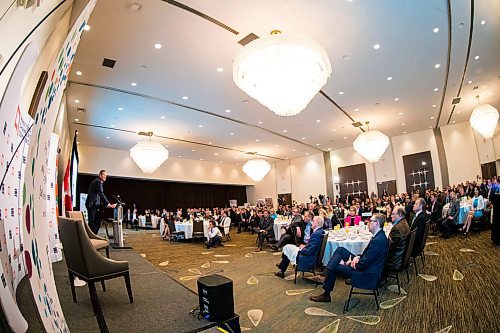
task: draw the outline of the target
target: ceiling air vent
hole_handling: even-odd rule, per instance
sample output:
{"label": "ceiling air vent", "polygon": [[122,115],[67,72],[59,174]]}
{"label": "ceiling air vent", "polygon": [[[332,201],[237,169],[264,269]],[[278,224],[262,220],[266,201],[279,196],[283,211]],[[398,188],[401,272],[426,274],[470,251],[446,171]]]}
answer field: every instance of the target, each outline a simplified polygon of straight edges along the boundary
{"label": "ceiling air vent", "polygon": [[240,44],[244,46],[246,45],[254,40],[259,38],[258,36],[252,33],[249,34],[238,42]]}
{"label": "ceiling air vent", "polygon": [[362,126],[362,123],[358,121],[359,122],[353,122],[352,125],[353,126],[357,128]]}
{"label": "ceiling air vent", "polygon": [[86,113],[86,109],[85,108],[81,108],[77,107],[76,109],[77,113]]}
{"label": "ceiling air vent", "polygon": [[452,100],[452,105],[455,105],[460,103],[461,98],[459,97],[455,98]]}
{"label": "ceiling air vent", "polygon": [[102,65],[102,66],[112,68],[114,68],[116,61],[116,60],[105,58],[104,59]]}
{"label": "ceiling air vent", "polygon": [[256,155],[258,153],[256,152],[246,152],[246,154],[252,155]]}

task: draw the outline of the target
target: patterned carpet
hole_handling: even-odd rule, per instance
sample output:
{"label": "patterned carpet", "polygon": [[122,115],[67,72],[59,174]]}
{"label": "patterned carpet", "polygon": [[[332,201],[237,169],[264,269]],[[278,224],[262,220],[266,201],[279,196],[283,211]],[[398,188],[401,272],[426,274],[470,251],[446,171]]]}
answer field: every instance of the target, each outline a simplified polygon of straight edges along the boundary
{"label": "patterned carpet", "polygon": [[[437,280],[427,281],[417,276],[411,267],[410,284],[406,283],[406,276],[401,273],[402,287],[407,294],[402,295],[383,287],[379,298],[382,302],[404,297],[399,303],[387,309],[377,310],[372,296],[354,296],[361,302],[346,315],[342,315],[343,306],[348,296],[349,288],[342,279],[338,280],[332,295],[332,303],[315,303],[308,300],[309,296],[321,293],[323,289],[300,278],[296,284],[273,276],[280,258],[269,251],[254,254],[256,236],[245,233],[232,235],[232,241],[214,250],[206,250],[199,239],[196,243],[188,241],[177,244],[162,240],[157,231],[127,231],[126,242],[147,260],[186,287],[197,293],[196,282],[199,274],[219,273],[234,281],[235,312],[240,315],[240,325],[254,332],[317,332],[332,323],[328,332],[342,332],[439,332],[500,332],[500,319],[498,315],[500,300],[500,248],[492,245],[489,231],[471,234],[466,238],[457,235],[448,240],[437,237],[429,238],[426,250],[435,254],[426,256],[425,268],[418,262],[419,273],[435,276]],[[249,318],[248,310],[260,309],[264,314],[256,327]],[[329,311],[321,315],[309,315],[304,310],[313,307]],[[299,289],[313,289],[301,294],[289,296],[285,292]],[[463,275],[462,281],[453,279],[455,269]],[[360,322],[368,319],[373,320],[370,324]],[[363,319],[358,316],[372,316]]]}

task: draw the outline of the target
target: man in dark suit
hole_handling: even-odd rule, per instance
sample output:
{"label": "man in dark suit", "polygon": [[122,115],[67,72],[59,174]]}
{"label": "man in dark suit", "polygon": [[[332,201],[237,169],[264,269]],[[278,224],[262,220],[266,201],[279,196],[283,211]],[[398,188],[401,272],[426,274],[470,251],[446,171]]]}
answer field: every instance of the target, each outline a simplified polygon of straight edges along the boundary
{"label": "man in dark suit", "polygon": [[385,268],[386,272],[392,271],[399,270],[403,261],[403,256],[405,252],[407,242],[409,241],[408,237],[410,233],[410,228],[405,218],[405,209],[401,206],[396,206],[393,210],[391,215],[393,226],[390,232],[389,237],[389,251]]}
{"label": "man in dark suit", "polygon": [[331,302],[330,292],[333,290],[337,274],[350,278],[355,279],[361,284],[373,284],[373,280],[378,281],[383,268],[388,248],[388,240],[382,228],[385,221],[385,216],[381,214],[374,214],[371,218],[369,224],[369,230],[374,235],[370,242],[361,255],[357,256],[343,247],[337,248],[334,253],[327,266],[327,276],[323,286],[324,293],[317,296],[311,296],[310,300],[316,302]]}
{"label": "man in dark suit", "polygon": [[[282,228],[286,228],[286,232],[282,235],[276,244],[270,245],[271,248],[276,251],[281,247],[293,243],[298,244],[302,243],[302,237],[298,236],[299,235],[303,236],[306,224],[301,216],[298,208],[293,208],[292,213],[292,218],[289,226],[282,226]],[[297,229],[300,229],[300,232],[297,232]]]}
{"label": "man in dark suit", "polygon": [[258,235],[258,248],[255,250],[258,252],[262,250],[262,248],[264,241],[273,231],[273,227],[274,221],[272,217],[271,218],[268,209],[264,210],[264,214],[260,221],[259,225],[260,226],[253,229]]}
{"label": "man in dark suit", "polygon": [[490,191],[489,200],[493,206],[493,216],[492,231],[491,238],[495,245],[500,245],[500,186],[498,183],[496,178],[494,178],[492,186]]}
{"label": "man in dark suit", "polygon": [[425,206],[426,204],[424,198],[418,198],[413,205],[413,211],[415,214],[410,225],[410,231],[417,230],[415,238],[414,245],[412,251],[412,256],[416,256],[420,250],[421,244],[423,240],[425,231],[426,225],[429,219],[429,218],[425,210]]}
{"label": "man in dark suit", "polygon": [[450,190],[449,195],[450,199],[449,208],[446,216],[438,220],[438,226],[442,233],[445,239],[451,238],[452,227],[458,223],[460,208],[460,202],[457,198],[457,194],[456,194],[455,190]]}
{"label": "man in dark suit", "polygon": [[437,194],[433,192],[430,195],[430,201],[428,205],[427,206],[427,212],[429,215],[429,219],[431,224],[436,225],[438,220],[442,217],[442,206],[438,199],[437,198]]}
{"label": "man in dark suit", "polygon": [[324,233],[322,228],[324,221],[322,216],[315,216],[311,222],[311,226],[313,231],[309,243],[306,245],[302,244],[298,246],[292,244],[288,244],[283,248],[282,259],[278,265],[279,271],[275,275],[282,278],[285,277],[284,273],[287,269],[290,263],[295,264],[297,263],[297,257],[300,252],[300,258],[298,261],[298,269],[303,271],[315,266],[317,258],[317,256],[322,244]]}
{"label": "man in dark suit", "polygon": [[110,204],[103,192],[103,182],[107,179],[107,174],[106,170],[101,170],[98,177],[93,180],[90,185],[85,205],[87,209],[88,213],[88,223],[90,228],[94,234],[98,234],[103,217],[100,208],[101,203],[108,208],[115,208],[117,204]]}

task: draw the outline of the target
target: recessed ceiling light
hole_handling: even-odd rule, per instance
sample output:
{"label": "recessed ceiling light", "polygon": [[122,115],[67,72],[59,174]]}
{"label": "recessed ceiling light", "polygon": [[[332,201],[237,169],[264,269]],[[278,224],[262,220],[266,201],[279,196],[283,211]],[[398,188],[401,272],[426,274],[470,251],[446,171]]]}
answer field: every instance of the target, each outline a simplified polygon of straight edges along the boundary
{"label": "recessed ceiling light", "polygon": [[437,88],[432,89],[436,92],[440,89],[438,88]]}
{"label": "recessed ceiling light", "polygon": [[451,122],[454,124],[457,122],[455,121]]}
{"label": "recessed ceiling light", "polygon": [[339,95],[343,95],[345,93],[343,91],[339,91]]}
{"label": "recessed ceiling light", "polygon": [[435,33],[438,33],[440,29],[436,27],[436,28],[433,29],[434,34]]}
{"label": "recessed ceiling light", "polygon": [[400,116],[404,114],[401,112],[398,113],[399,117]]}
{"label": "recessed ceiling light", "polygon": [[79,103],[80,102],[77,98],[75,101],[75,103]]}
{"label": "recessed ceiling light", "polygon": [[260,121],[257,123],[261,124],[264,122]]}
{"label": "recessed ceiling light", "polygon": [[460,114],[461,112],[462,111],[457,111],[457,114]]}
{"label": "recessed ceiling light", "polygon": [[165,116],[161,116],[161,119],[165,119],[166,117]]}
{"label": "recessed ceiling light", "polygon": [[319,146],[321,144],[318,143],[315,145]]}
{"label": "recessed ceiling light", "polygon": [[108,136],[106,136],[106,139],[110,139],[110,137]]}
{"label": "recessed ceiling light", "polygon": [[436,118],[433,116],[429,118],[432,120]]}
{"label": "recessed ceiling light", "polygon": [[83,73],[80,71],[76,71],[76,75],[81,76]]}
{"label": "recessed ceiling light", "polygon": [[222,72],[224,69],[222,67],[218,67],[220,68],[217,68],[217,72]]}
{"label": "recessed ceiling light", "polygon": [[179,154],[178,158],[182,158],[181,154],[180,156]]}
{"label": "recessed ceiling light", "polygon": [[440,68],[440,64],[436,64],[433,66],[437,69]]}
{"label": "recessed ceiling light", "polygon": [[380,45],[378,44],[374,44],[373,47],[376,51],[377,50],[380,48]]}
{"label": "recessed ceiling light", "polygon": [[318,123],[322,121],[319,119],[316,120],[317,124]]}
{"label": "recessed ceiling light", "polygon": [[201,158],[200,161],[203,161],[205,159]]}
{"label": "recessed ceiling light", "polygon": [[406,130],[405,132],[404,130],[403,134],[407,134]]}
{"label": "recessed ceiling light", "polygon": [[435,105],[432,105],[433,108],[437,107],[437,105],[433,104]]}
{"label": "recessed ceiling light", "polygon": [[429,129],[432,129],[432,126],[429,126]]}
{"label": "recessed ceiling light", "polygon": [[480,24],[483,25],[485,25],[486,21],[484,20],[482,20]]}
{"label": "recessed ceiling light", "polygon": [[86,31],[89,31],[91,28],[87,23],[84,27],[85,32]]}
{"label": "recessed ceiling light", "polygon": [[390,76],[388,77],[387,78],[388,81],[392,80],[392,77]]}
{"label": "recessed ceiling light", "polygon": [[186,96],[183,96],[182,99],[184,100],[186,100],[190,97]]}
{"label": "recessed ceiling light", "polygon": [[154,45],[155,49],[161,49],[162,47],[163,46],[159,43],[157,43]]}
{"label": "recessed ceiling light", "polygon": [[235,149],[238,147],[234,146],[231,148]]}
{"label": "recessed ceiling light", "polygon": [[305,155],[309,155],[309,153],[305,153]]}
{"label": "recessed ceiling light", "polygon": [[137,87],[137,83],[136,82],[132,82],[131,85],[135,87],[136,85]]}
{"label": "recessed ceiling light", "polygon": [[208,144],[212,145],[212,142],[210,141],[209,140]]}
{"label": "recessed ceiling light", "polygon": [[347,139],[347,137],[342,137],[345,139]]}
{"label": "recessed ceiling light", "polygon": [[232,135],[236,134],[233,132],[228,133],[231,135]]}
{"label": "recessed ceiling light", "polygon": [[328,150],[331,151],[333,149],[329,147]]}
{"label": "recessed ceiling light", "polygon": [[115,124],[111,124],[111,127],[115,127],[116,125]]}
{"label": "recessed ceiling light", "polygon": [[198,127],[201,128],[204,126],[200,124],[199,123]]}
{"label": "recessed ceiling light", "polygon": [[78,141],[75,143],[80,144],[80,142]]}
{"label": "recessed ceiling light", "polygon": [[395,98],[394,101],[399,101],[399,98]]}
{"label": "recessed ceiling light", "polygon": [[290,158],[287,157],[284,159],[288,160]]}
{"label": "recessed ceiling light", "polygon": [[477,54],[474,58],[476,60],[478,60],[480,58]]}
{"label": "recessed ceiling light", "polygon": [[230,109],[226,109],[225,111],[226,113],[230,113],[232,111]]}
{"label": "recessed ceiling light", "polygon": [[357,112],[359,111],[359,108],[355,108],[354,111]]}
{"label": "recessed ceiling light", "polygon": [[222,163],[222,161],[219,161],[219,163]]}
{"label": "recessed ceiling light", "polygon": [[401,126],[405,126],[405,123],[402,123]]}
{"label": "recessed ceiling light", "polygon": [[334,132],[337,130],[335,129],[330,130],[333,132]]}
{"label": "recessed ceiling light", "polygon": [[469,80],[468,83],[469,84],[473,83],[473,81],[471,80]]}
{"label": "recessed ceiling light", "polygon": [[77,122],[80,120],[77,118],[75,118],[74,121]]}
{"label": "recessed ceiling light", "polygon": [[303,140],[304,140],[307,138],[305,137],[300,138]]}
{"label": "recessed ceiling light", "polygon": [[261,140],[259,139],[255,139],[256,142],[259,142]]}
{"label": "recessed ceiling light", "polygon": [[119,111],[123,111],[124,109],[121,107],[118,108]]}
{"label": "recessed ceiling light", "polygon": [[275,147],[279,147],[279,145],[275,145]]}
{"label": "recessed ceiling light", "polygon": [[193,149],[190,151],[194,152],[197,150]]}
{"label": "recessed ceiling light", "polygon": [[180,136],[180,139],[184,139],[184,137],[182,136]]}
{"label": "recessed ceiling light", "polygon": [[295,150],[297,149],[292,149],[293,152],[297,151]]}

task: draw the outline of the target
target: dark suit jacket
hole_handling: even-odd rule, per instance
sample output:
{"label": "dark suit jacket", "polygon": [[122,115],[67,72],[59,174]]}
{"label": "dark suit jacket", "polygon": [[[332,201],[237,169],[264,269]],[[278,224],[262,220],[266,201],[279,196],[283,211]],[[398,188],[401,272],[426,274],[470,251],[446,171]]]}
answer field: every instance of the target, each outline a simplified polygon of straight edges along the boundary
{"label": "dark suit jacket", "polygon": [[323,241],[324,231],[322,228],[317,228],[311,235],[309,243],[303,248],[299,252],[298,259],[298,267],[300,271],[307,271],[315,267],[317,259],[318,254],[320,250]]}
{"label": "dark suit jacket", "polygon": [[436,201],[433,209],[433,204],[432,202],[429,204],[430,218],[431,221],[436,221],[440,218],[442,217],[442,207],[441,203],[437,200]]}
{"label": "dark suit jacket", "polygon": [[88,191],[88,195],[86,201],[86,207],[89,209],[97,209],[102,202],[106,207],[109,203],[109,202],[104,194],[103,189],[103,184],[101,180],[97,176],[91,183]]}
{"label": "dark suit jacket", "polygon": [[425,211],[421,211],[416,217],[414,221],[411,223],[410,230],[412,231],[416,229],[417,230],[413,247],[412,252],[412,256],[416,256],[420,250],[422,243],[424,235],[426,224],[428,222],[429,218]]}
{"label": "dark suit jacket", "polygon": [[372,239],[363,252],[357,265],[356,266],[356,270],[354,270],[351,279],[354,286],[369,289],[376,289],[385,261],[388,249],[388,240],[382,228]]}
{"label": "dark suit jacket", "polygon": [[261,230],[265,230],[268,232],[272,231],[274,222],[273,218],[269,216],[267,219],[264,217],[262,217],[260,222],[259,225],[259,229]]}
{"label": "dark suit jacket", "polygon": [[408,237],[410,233],[410,229],[406,219],[402,218],[397,224],[393,226],[389,235],[390,244],[389,247],[389,251],[386,266],[387,270],[398,270],[402,264],[403,258],[408,240]]}

